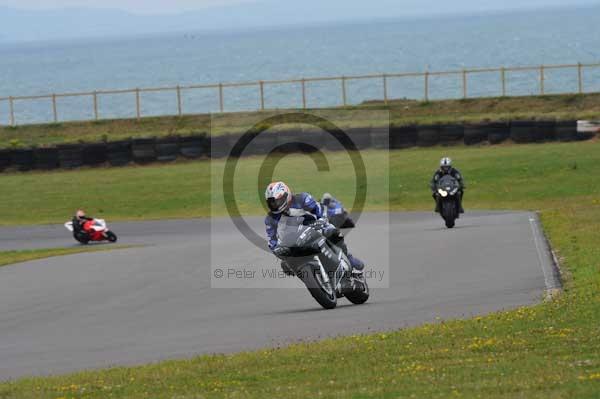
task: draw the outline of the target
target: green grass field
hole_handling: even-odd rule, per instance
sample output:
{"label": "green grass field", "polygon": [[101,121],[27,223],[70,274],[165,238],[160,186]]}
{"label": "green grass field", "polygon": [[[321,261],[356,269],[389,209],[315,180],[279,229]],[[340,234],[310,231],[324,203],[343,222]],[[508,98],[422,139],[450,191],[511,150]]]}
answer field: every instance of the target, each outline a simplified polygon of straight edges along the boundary
{"label": "green grass field", "polygon": [[131,248],[131,246],[119,245],[94,245],[90,246],[85,246],[70,248],[53,248],[28,250],[0,251],[0,267],[39,259],[43,259],[87,252],[97,252]]}
{"label": "green grass field", "polygon": [[[431,101],[427,102],[411,100],[393,100],[386,105],[380,101],[373,101],[357,106],[343,108],[351,115],[352,111],[373,110],[389,110],[391,123],[396,125],[462,122],[476,122],[488,120],[543,119],[594,119],[600,112],[600,93],[579,95],[559,95]],[[90,122],[72,122],[55,124],[27,125],[15,127],[0,127],[0,147],[45,146],[63,143],[109,141],[137,137],[198,134],[210,132],[215,135],[245,131],[251,121],[268,116],[270,112],[240,112],[240,113],[188,115],[181,117],[149,117],[138,120],[134,119],[110,120]],[[369,126],[378,126],[382,121],[375,119],[371,120],[366,116],[356,114],[342,127]],[[218,127],[211,129],[211,120]]]}
{"label": "green grass field", "polygon": [[[464,147],[418,149],[392,152],[389,159],[380,152],[370,151],[363,154],[368,165],[381,167],[369,175],[369,202],[373,209],[431,209],[432,203],[426,184],[440,156],[449,154],[467,177],[466,209],[539,209],[544,227],[561,261],[565,280],[564,293],[553,301],[469,320],[445,321],[395,332],[347,337],[240,354],[203,356],[188,360],[170,361],[139,367],[83,372],[61,377],[24,379],[0,384],[0,398],[323,398],[598,398],[600,394],[600,214],[600,144],[595,142],[470,148]],[[171,165],[49,173],[0,175],[4,201],[0,205],[0,220],[7,224],[63,221],[68,213],[81,204],[111,220],[159,217],[210,216],[210,177],[220,175],[224,164],[215,161],[213,170],[204,162]],[[303,156],[287,157],[276,170],[275,177],[289,178],[291,186],[319,193],[327,189],[350,201],[353,176],[336,179],[316,175],[315,167]],[[256,191],[256,172],[260,165],[260,159],[245,159],[238,180],[241,208],[247,213],[261,212]],[[340,154],[330,155],[332,165],[343,167],[348,161]],[[387,162],[391,170],[388,193],[376,187],[385,187]],[[102,206],[94,204],[95,194],[103,192]],[[65,186],[86,188],[61,194]],[[224,214],[217,200],[212,213]]]}

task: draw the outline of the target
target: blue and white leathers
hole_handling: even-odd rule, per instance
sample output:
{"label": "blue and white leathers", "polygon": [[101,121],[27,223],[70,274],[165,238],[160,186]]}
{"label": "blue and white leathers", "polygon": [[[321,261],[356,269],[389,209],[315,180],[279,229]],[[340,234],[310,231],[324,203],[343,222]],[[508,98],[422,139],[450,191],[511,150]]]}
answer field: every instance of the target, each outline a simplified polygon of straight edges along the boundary
{"label": "blue and white leathers", "polygon": [[287,210],[280,214],[276,214],[270,213],[266,216],[265,221],[267,237],[269,249],[273,250],[278,245],[277,234],[277,227],[282,214],[295,217],[304,216],[304,224],[309,224],[323,217],[323,213],[321,205],[308,193],[300,193],[293,196],[291,205]]}

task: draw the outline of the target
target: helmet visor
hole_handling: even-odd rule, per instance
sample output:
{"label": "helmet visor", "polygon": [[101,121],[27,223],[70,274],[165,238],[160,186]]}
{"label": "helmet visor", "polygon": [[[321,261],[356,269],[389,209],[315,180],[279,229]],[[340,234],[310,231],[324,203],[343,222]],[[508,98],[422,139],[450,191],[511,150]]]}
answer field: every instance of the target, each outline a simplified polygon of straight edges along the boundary
{"label": "helmet visor", "polygon": [[267,204],[270,211],[275,212],[279,212],[283,210],[283,206],[287,203],[288,198],[288,194],[286,193],[277,199],[272,197],[267,199]]}

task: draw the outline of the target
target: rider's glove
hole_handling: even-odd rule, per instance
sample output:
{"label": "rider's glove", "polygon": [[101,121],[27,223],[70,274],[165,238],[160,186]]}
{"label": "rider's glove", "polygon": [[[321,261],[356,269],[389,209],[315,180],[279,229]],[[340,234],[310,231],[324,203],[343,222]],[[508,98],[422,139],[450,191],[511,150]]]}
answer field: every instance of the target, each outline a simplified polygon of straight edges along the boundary
{"label": "rider's glove", "polygon": [[285,247],[278,246],[273,249],[273,254],[279,258],[284,258],[290,255],[291,252],[289,248]]}

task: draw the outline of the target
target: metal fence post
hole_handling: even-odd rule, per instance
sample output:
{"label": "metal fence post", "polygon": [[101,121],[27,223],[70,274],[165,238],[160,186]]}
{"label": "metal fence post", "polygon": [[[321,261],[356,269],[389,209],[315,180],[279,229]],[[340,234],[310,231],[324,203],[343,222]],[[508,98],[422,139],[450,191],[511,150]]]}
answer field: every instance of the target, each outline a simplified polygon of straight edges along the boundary
{"label": "metal fence post", "polygon": [[424,75],[424,99],[425,101],[429,101],[429,71],[426,71]]}
{"label": "metal fence post", "polygon": [[545,80],[544,67],[542,64],[540,67],[540,94],[543,95],[544,95],[545,91]]}
{"label": "metal fence post", "polygon": [[302,95],[302,99],[303,109],[305,109],[307,108],[306,89],[306,81],[303,77],[301,80]]}
{"label": "metal fence post", "polygon": [[501,67],[501,77],[502,93],[502,97],[505,97],[506,95],[506,71],[505,67]]}
{"label": "metal fence post", "polygon": [[58,121],[57,107],[56,98],[56,94],[52,94],[52,99],[53,117],[54,123],[57,123]]}
{"label": "metal fence post", "polygon": [[466,99],[467,97],[467,73],[465,69],[464,68],[462,72],[463,94],[463,99]]}
{"label": "metal fence post", "polygon": [[224,101],[223,84],[221,83],[219,83],[219,96],[220,112],[223,113],[224,111]]}
{"label": "metal fence post", "polygon": [[94,113],[94,117],[96,121],[99,119],[98,106],[98,100],[97,91],[94,91],[93,94],[93,103]]}
{"label": "metal fence post", "polygon": [[388,102],[388,94],[387,79],[387,75],[385,74],[383,74],[383,86],[384,102],[387,106]]}
{"label": "metal fence post", "polygon": [[583,93],[583,77],[582,64],[579,62],[577,66],[578,70],[578,93],[581,94]]}
{"label": "metal fence post", "polygon": [[141,108],[140,89],[138,88],[135,89],[136,99],[136,116],[138,120],[141,118]]}
{"label": "metal fence post", "polygon": [[16,122],[14,110],[14,99],[11,95],[11,97],[9,97],[9,106],[10,122],[10,126],[12,126],[12,127],[16,126]]}
{"label": "metal fence post", "polygon": [[181,89],[179,85],[176,88],[177,98],[178,114],[181,118],[182,114],[182,104]]}
{"label": "metal fence post", "polygon": [[347,101],[346,84],[346,77],[344,76],[343,75],[341,79],[342,87],[342,95],[343,105],[345,106],[347,105]]}
{"label": "metal fence post", "polygon": [[263,111],[265,110],[264,91],[264,83],[263,81],[259,81],[260,95],[261,111]]}

